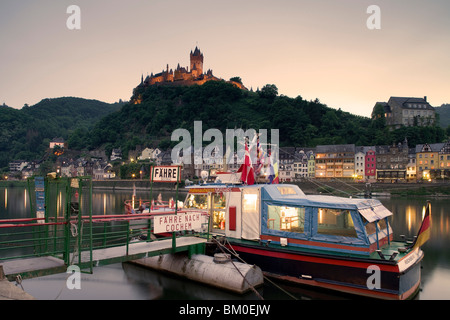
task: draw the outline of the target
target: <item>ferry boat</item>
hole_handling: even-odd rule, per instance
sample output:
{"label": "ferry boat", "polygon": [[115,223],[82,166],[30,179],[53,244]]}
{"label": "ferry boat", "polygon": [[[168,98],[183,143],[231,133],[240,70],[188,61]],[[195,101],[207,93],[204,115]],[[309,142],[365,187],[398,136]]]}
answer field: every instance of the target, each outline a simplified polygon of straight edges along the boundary
{"label": "ferry boat", "polygon": [[[210,231],[217,237],[222,238],[231,252],[247,263],[256,265],[262,269],[266,276],[346,293],[376,298],[401,300],[413,298],[418,291],[421,280],[421,262],[424,256],[419,243],[409,244],[404,241],[394,241],[394,235],[388,219],[393,214],[376,199],[355,199],[321,195],[305,195],[297,185],[289,184],[259,184],[253,185],[214,183],[187,187],[188,191],[183,210],[202,210],[209,215]],[[432,207],[427,206],[427,215]]]}

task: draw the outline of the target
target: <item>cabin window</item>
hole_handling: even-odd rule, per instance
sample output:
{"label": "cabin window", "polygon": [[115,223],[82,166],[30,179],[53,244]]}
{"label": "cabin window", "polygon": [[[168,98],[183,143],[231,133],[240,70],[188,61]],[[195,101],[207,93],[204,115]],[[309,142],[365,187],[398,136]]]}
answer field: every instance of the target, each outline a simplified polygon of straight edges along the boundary
{"label": "cabin window", "polygon": [[242,210],[246,212],[253,212],[257,211],[258,201],[258,194],[254,193],[244,193],[243,197]]}
{"label": "cabin window", "polygon": [[318,208],[318,233],[320,234],[341,236],[350,237],[357,237],[356,231],[353,222],[350,211],[348,210],[344,210],[324,208]]}
{"label": "cabin window", "polygon": [[296,190],[292,187],[286,186],[279,186],[277,188],[281,195],[295,195],[297,194]]}
{"label": "cabin window", "polygon": [[205,194],[192,194],[188,196],[185,206],[185,208],[189,208],[206,209],[208,208],[208,196]]}
{"label": "cabin window", "polygon": [[369,236],[376,233],[377,229],[376,229],[378,224],[378,230],[382,230],[387,229],[387,226],[386,219],[382,219],[380,220],[369,223],[368,224],[366,219],[366,223],[365,227],[367,235],[369,235]]}
{"label": "cabin window", "polygon": [[242,212],[241,218],[242,224],[242,238],[250,240],[254,240],[259,239],[260,235],[260,190],[257,188],[244,188],[242,191]]}
{"label": "cabin window", "polygon": [[302,233],[304,232],[305,214],[305,208],[301,207],[292,207],[282,206],[268,205],[268,229],[283,231]]}
{"label": "cabin window", "polygon": [[369,234],[369,236],[376,233],[376,222],[371,222],[373,223],[367,223],[365,226],[366,232],[368,236]]}
{"label": "cabin window", "polygon": [[225,223],[226,203],[226,198],[225,194],[221,193],[213,193],[212,196],[212,228],[218,230],[225,230]]}
{"label": "cabin window", "polygon": [[383,230],[387,228],[387,226],[386,219],[382,219],[378,221],[378,224],[379,230]]}

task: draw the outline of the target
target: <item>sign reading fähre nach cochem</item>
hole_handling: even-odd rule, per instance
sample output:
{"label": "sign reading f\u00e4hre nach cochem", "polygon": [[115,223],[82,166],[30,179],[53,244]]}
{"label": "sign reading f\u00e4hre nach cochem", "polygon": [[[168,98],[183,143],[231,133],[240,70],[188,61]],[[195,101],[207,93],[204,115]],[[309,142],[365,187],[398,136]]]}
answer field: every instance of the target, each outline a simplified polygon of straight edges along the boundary
{"label": "sign reading f\u00e4hre nach cochem", "polygon": [[180,182],[181,180],[180,175],[181,177],[180,167],[178,166],[154,166],[156,167],[152,167],[152,178],[151,178],[153,182]]}
{"label": "sign reading f\u00e4hre nach cochem", "polygon": [[191,230],[200,229],[202,225],[200,212],[193,213],[180,213],[176,215],[165,215],[155,216],[154,221],[154,234],[170,232],[175,232],[187,230]]}

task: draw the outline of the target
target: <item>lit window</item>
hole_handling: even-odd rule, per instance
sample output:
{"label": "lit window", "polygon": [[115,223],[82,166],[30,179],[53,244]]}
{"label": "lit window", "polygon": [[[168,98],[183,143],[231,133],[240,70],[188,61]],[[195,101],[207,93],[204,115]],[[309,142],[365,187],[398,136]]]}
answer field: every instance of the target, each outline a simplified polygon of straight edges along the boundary
{"label": "lit window", "polygon": [[191,194],[187,199],[184,207],[187,208],[207,209],[208,207],[208,203],[207,198],[208,198],[206,194]]}
{"label": "lit window", "polygon": [[243,203],[242,205],[243,211],[250,212],[256,211],[257,209],[257,205],[258,195],[256,194],[245,193],[243,197]]}
{"label": "lit window", "polygon": [[[381,220],[376,221],[369,223],[368,222],[365,226],[365,229],[368,235],[371,235],[376,233],[376,229],[378,225],[378,230],[381,231],[387,229],[387,225],[385,219],[383,219]],[[364,219],[365,223],[366,222],[368,221]]]}
{"label": "lit window", "polygon": [[297,194],[296,190],[292,187],[288,187],[282,186],[284,187],[279,186],[278,188],[277,186],[278,191],[283,195],[295,195]]}
{"label": "lit window", "polygon": [[303,233],[304,229],[305,213],[305,208],[290,207],[284,206],[280,206],[268,205],[268,228],[274,230]]}
{"label": "lit window", "polygon": [[212,217],[213,229],[217,229],[224,230],[225,228],[225,219],[226,199],[225,194],[221,193],[215,193],[213,194],[212,195],[212,210],[213,208]]}
{"label": "lit window", "polygon": [[352,218],[349,210],[339,210],[335,209],[320,208],[318,211],[318,233],[321,234],[342,236],[351,237],[357,237]]}

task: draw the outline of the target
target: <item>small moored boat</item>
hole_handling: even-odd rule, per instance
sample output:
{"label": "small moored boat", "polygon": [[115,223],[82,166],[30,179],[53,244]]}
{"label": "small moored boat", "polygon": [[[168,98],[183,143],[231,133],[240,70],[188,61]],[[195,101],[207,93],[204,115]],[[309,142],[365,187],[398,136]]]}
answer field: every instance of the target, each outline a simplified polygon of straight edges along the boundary
{"label": "small moored boat", "polygon": [[[424,240],[410,245],[402,241],[394,241],[394,233],[387,219],[393,214],[376,199],[355,199],[318,195],[305,195],[297,185],[284,184],[244,185],[219,183],[190,186],[183,210],[202,210],[209,215],[210,231],[218,237],[224,237],[230,251],[237,257],[248,263],[258,265],[266,275],[285,280],[351,294],[387,299],[410,299],[418,292],[421,279],[420,267],[424,254],[420,247]],[[427,215],[431,209],[428,204]],[[428,227],[423,225],[422,231]]]}

